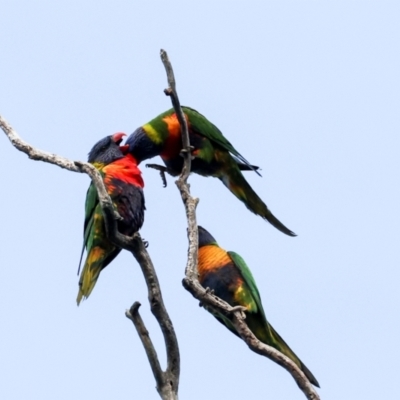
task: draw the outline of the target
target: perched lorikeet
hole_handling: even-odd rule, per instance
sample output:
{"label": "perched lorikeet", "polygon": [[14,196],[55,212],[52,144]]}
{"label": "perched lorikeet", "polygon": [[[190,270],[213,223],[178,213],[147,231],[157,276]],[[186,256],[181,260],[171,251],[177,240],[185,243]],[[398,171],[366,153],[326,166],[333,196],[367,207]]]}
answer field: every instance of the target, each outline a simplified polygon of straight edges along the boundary
{"label": "perched lorikeet", "polygon": [[[275,348],[288,357],[302,370],[312,384],[319,387],[319,383],[310,371],[301,361],[269,323],[266,318],[257,286],[250,270],[243,259],[236,253],[226,251],[219,246],[213,236],[203,228],[198,226],[199,240],[198,264],[199,280],[202,286],[213,290],[214,294],[233,306],[242,306],[246,308],[246,322],[249,328],[260,341]],[[223,324],[236,335],[238,335],[231,321],[222,314],[213,314],[216,319]]]}
{"label": "perched lorikeet", "polygon": [[[188,123],[190,142],[194,149],[192,153],[194,157],[192,164],[191,171],[204,176],[211,176],[219,178],[228,189],[240,200],[244,203],[249,210],[265,219],[282,232],[290,236],[296,236],[293,232],[283,225],[272,213],[266,205],[254,191],[242,175],[241,170],[253,170],[257,172],[258,167],[252,166],[233,146],[223,135],[219,129],[198,112],[188,107],[182,107]],[[180,175],[183,164],[183,159],[180,155],[182,148],[180,128],[174,109],[170,109],[134,131],[128,138],[126,144],[130,146],[129,151],[139,163],[144,160],[160,155],[166,166],[164,170],[174,176]],[[159,169],[164,167],[149,164]]]}
{"label": "perched lorikeet", "polygon": [[[124,146],[119,146],[125,133],[116,133],[101,140],[93,147],[88,156],[88,162],[92,163],[100,172],[103,178],[106,189],[123,220],[118,221],[118,230],[125,235],[132,235],[140,229],[144,220],[145,201],[143,191],[144,183],[135,158],[130,154],[123,156]],[[79,290],[77,298],[78,306],[82,298],[87,298],[93,289],[101,271],[118,255],[121,249],[114,246],[107,238],[102,211],[95,186],[91,183],[87,192],[85,207],[84,238],[84,245],[82,250],[81,261],[84,249],[86,246],[87,256],[79,281]]]}

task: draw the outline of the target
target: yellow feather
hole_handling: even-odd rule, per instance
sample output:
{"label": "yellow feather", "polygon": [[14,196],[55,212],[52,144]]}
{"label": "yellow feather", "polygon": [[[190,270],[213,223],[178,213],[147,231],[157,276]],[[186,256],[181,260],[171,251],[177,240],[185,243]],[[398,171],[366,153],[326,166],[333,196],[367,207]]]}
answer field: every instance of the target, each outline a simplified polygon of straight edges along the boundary
{"label": "yellow feather", "polygon": [[159,134],[150,124],[147,124],[143,126],[143,128],[146,132],[148,136],[152,141],[153,142],[157,144],[161,144],[163,141],[163,139]]}
{"label": "yellow feather", "polygon": [[81,276],[79,284],[79,291],[77,297],[77,304],[79,305],[82,298],[88,298],[96,283],[98,278],[101,271],[102,264],[106,255],[106,250],[103,248],[97,246],[92,248],[90,252],[87,257]]}

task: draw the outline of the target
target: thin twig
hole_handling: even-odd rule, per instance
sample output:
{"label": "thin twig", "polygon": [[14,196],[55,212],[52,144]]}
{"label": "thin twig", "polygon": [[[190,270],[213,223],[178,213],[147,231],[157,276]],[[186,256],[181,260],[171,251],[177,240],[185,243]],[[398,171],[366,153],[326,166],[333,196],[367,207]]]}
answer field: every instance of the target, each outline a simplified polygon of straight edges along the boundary
{"label": "thin twig", "polygon": [[[174,328],[164,305],[160,287],[154,267],[138,232],[132,237],[125,236],[118,231],[117,222],[121,217],[115,209],[100,174],[94,166],[88,163],[78,161],[74,162],[63,157],[36,149],[23,140],[1,115],[0,117],[0,127],[8,137],[13,146],[33,160],[50,163],[73,172],[85,173],[89,175],[96,187],[104,218],[107,235],[110,241],[119,247],[130,251],[139,263],[145,278],[148,289],[148,295],[151,309],[159,324],[165,340],[168,361],[166,373],[161,371],[157,355],[153,346],[148,347],[149,342],[144,340],[142,332],[138,332],[144,346],[157,383],[157,390],[163,400],[177,400],[180,365],[179,350]],[[145,328],[143,321],[141,327]],[[127,312],[127,317],[131,319]]]}
{"label": "thin twig", "polygon": [[184,158],[184,164],[182,172],[180,178],[186,181],[190,173],[191,169],[191,148],[189,136],[188,131],[188,124],[182,109],[180,105],[179,99],[177,95],[176,88],[176,83],[172,66],[169,60],[167,52],[161,48],[160,52],[160,56],[166,71],[169,88],[165,89],[164,92],[167,96],[170,96],[172,104],[174,108],[178,120],[181,127],[182,139],[182,155]]}
{"label": "thin twig", "polygon": [[163,383],[163,379],[162,370],[158,358],[157,353],[151,340],[147,329],[139,313],[139,307],[142,305],[138,302],[135,302],[130,309],[126,311],[126,315],[133,323],[136,329],[144,347],[152,370],[154,376],[156,381],[157,387],[162,387]]}
{"label": "thin twig", "polygon": [[[319,396],[305,375],[292,360],[274,348],[259,341],[250,330],[247,325],[242,311],[232,307],[227,303],[202,287],[198,280],[198,272],[197,268],[198,258],[198,232],[196,218],[196,207],[199,200],[190,196],[190,188],[187,182],[191,164],[191,155],[188,150],[183,154],[184,160],[184,167],[180,176],[176,183],[180,191],[185,208],[188,224],[188,238],[189,242],[188,257],[183,285],[193,296],[208,307],[231,318],[236,330],[252,351],[267,357],[279,364],[289,372],[305,395],[310,400],[320,400]],[[166,52],[161,49],[161,57],[167,72],[168,80],[170,88],[165,90],[165,93],[170,96],[177,116],[183,114],[179,101],[175,86],[175,79],[172,67],[170,63]],[[181,126],[182,142],[185,149],[190,149],[190,143],[186,119],[183,119],[183,124],[179,118]]]}
{"label": "thin twig", "polygon": [[[181,128],[182,141],[183,147],[186,151],[182,153],[184,160],[184,165],[180,176],[176,183],[181,193],[185,207],[188,224],[189,247],[187,264],[185,273],[193,279],[197,279],[197,264],[198,242],[198,235],[196,217],[195,211],[199,200],[191,197],[190,192],[190,186],[187,182],[190,173],[192,156],[187,122],[180,104],[176,89],[175,79],[172,66],[167,55],[166,51],[161,49],[160,54],[166,71],[169,88],[163,91],[170,96],[174,109],[179,121]],[[194,266],[194,268],[189,267]]]}

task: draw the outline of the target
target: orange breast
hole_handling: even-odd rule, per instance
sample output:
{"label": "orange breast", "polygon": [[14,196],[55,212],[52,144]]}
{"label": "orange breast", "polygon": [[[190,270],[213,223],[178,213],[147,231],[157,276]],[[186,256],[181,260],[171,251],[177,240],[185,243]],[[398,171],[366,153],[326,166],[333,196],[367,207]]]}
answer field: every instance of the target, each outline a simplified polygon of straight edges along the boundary
{"label": "orange breast", "polygon": [[[167,127],[169,134],[165,142],[164,151],[159,155],[164,159],[168,160],[169,159],[174,158],[179,155],[179,154],[182,149],[182,144],[180,126],[179,122],[175,113],[174,114],[163,117],[163,121],[167,124]],[[187,116],[185,115],[188,125],[189,123]]]}
{"label": "orange breast", "polygon": [[213,245],[208,245],[200,248],[198,252],[198,269],[200,276],[200,282],[203,276],[207,273],[217,269],[231,262],[230,258],[226,251],[217,246]]}

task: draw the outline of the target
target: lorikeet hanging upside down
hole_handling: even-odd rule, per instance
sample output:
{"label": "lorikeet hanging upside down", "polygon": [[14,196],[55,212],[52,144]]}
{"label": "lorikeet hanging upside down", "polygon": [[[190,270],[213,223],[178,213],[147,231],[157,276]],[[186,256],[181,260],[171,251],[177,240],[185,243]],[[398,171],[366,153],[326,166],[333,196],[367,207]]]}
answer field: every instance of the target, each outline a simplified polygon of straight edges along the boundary
{"label": "lorikeet hanging upside down", "polygon": [[[137,162],[131,154],[124,156],[123,152],[128,148],[118,145],[122,142],[123,133],[116,133],[101,140],[91,150],[88,157],[88,162],[92,163],[100,172],[103,178],[106,189],[123,220],[118,221],[118,228],[121,233],[131,236],[141,228],[144,220],[145,202],[143,192],[144,183],[140,171],[137,166]],[[102,211],[95,186],[92,182],[87,193],[85,207],[84,240],[84,247],[87,251],[87,257],[79,281],[79,290],[77,298],[78,306],[82,298],[87,298],[93,289],[101,271],[118,255],[121,249],[114,246],[107,238]],[[81,262],[83,253],[82,249]]]}
{"label": "lorikeet hanging upside down", "polygon": [[[210,176],[219,178],[228,189],[240,200],[244,203],[249,210],[267,220],[277,229],[290,236],[297,236],[293,232],[283,225],[272,213],[247,182],[240,171],[247,170],[253,170],[259,175],[256,167],[251,165],[232,145],[223,135],[219,129],[198,112],[188,107],[182,107],[188,123],[190,142],[193,147],[193,158],[191,171],[206,177]],[[132,133],[128,138],[126,143],[129,147],[129,151],[139,163],[144,160],[160,155],[166,167],[150,164],[149,166],[176,176],[181,173],[183,165],[183,159],[180,154],[182,149],[180,126],[174,110],[171,109],[158,116]]]}
{"label": "lorikeet hanging upside down", "polygon": [[[221,298],[232,306],[242,306],[246,308],[246,322],[249,328],[260,341],[275,348],[288,357],[301,369],[312,384],[319,387],[319,383],[314,376],[267,321],[261,301],[260,295],[253,277],[250,270],[243,259],[237,254],[233,252],[228,252],[219,247],[216,241],[209,232],[200,226],[198,227],[199,239],[198,266],[199,280],[203,287],[211,289],[215,295]],[[236,335],[238,334],[230,320],[221,314],[213,314],[216,319],[223,324]]]}

